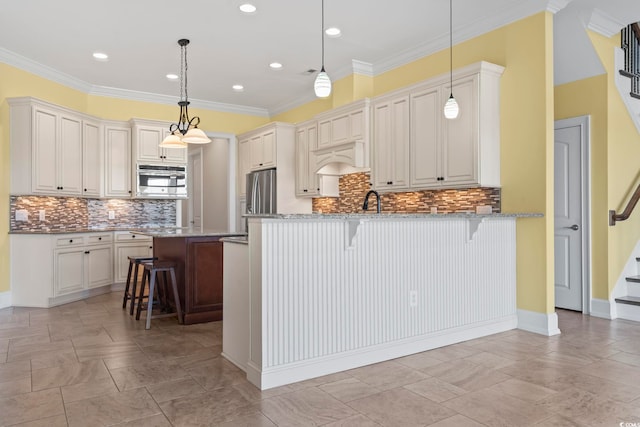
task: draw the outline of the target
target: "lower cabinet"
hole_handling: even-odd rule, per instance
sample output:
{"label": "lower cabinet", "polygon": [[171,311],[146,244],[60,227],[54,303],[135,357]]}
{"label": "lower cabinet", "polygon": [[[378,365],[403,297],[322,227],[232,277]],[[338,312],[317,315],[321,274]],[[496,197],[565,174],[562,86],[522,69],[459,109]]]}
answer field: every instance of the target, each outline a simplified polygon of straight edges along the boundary
{"label": "lower cabinet", "polygon": [[65,249],[54,249],[54,269],[55,273],[54,286],[54,296],[58,296],[71,292],[107,285],[111,285],[113,277],[113,267],[112,244],[105,245],[89,245]]}
{"label": "lower cabinet", "polygon": [[114,232],[114,263],[113,265],[114,283],[125,283],[127,278],[129,263],[128,256],[142,256],[151,257],[153,253],[152,237],[148,236],[138,235],[127,232]]}

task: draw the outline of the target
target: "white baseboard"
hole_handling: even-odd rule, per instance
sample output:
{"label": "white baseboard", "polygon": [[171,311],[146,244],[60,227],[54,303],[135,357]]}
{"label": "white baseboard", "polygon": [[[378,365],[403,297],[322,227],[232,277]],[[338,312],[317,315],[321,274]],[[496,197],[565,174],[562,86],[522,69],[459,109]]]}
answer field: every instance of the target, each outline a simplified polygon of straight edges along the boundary
{"label": "white baseboard", "polygon": [[400,341],[396,341],[346,352],[294,363],[262,369],[250,361],[247,364],[246,371],[248,380],[262,390],[268,389],[330,374],[385,361],[445,346],[510,330],[515,329],[517,324],[517,317],[513,315],[495,320],[451,329],[408,339]]}
{"label": "white baseboard", "polygon": [[592,298],[591,303],[591,310],[590,315],[596,317],[607,319],[611,320],[617,318],[616,304],[611,302],[611,301]]}
{"label": "white baseboard", "polygon": [[49,303],[48,307],[52,307],[74,302],[96,296],[112,292],[111,285],[107,285],[91,289],[54,297],[48,299]]}
{"label": "white baseboard", "polygon": [[7,308],[12,306],[12,298],[11,291],[8,291],[0,293],[0,309],[5,308]]}
{"label": "white baseboard", "polygon": [[517,309],[518,329],[524,330],[530,332],[536,333],[547,336],[552,336],[562,333],[558,327],[558,318],[555,312],[547,314]]}

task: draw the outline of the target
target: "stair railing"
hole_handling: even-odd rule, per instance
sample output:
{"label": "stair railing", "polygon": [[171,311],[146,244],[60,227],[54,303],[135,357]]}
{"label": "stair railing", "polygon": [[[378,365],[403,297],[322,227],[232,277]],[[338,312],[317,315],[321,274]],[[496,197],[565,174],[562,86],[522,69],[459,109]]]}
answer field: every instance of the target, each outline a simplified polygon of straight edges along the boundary
{"label": "stair railing", "polygon": [[620,74],[631,78],[631,97],[640,98],[640,23],[634,23],[629,25],[621,31],[621,47],[624,52],[624,58],[625,70],[620,70]]}
{"label": "stair railing", "polygon": [[609,226],[615,226],[617,222],[627,220],[634,209],[636,205],[640,199],[640,184],[639,184],[626,206],[622,213],[616,214],[616,210],[609,210]]}

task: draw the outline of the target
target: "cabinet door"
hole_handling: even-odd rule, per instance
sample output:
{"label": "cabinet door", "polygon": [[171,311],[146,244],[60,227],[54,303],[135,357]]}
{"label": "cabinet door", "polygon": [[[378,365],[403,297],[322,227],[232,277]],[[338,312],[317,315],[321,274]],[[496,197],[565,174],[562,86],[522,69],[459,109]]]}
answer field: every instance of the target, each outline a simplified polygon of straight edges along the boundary
{"label": "cabinet door", "polygon": [[374,106],[374,116],[376,133],[375,148],[376,152],[375,157],[376,164],[374,172],[376,189],[394,189],[407,187],[409,182],[409,96],[403,96]]}
{"label": "cabinet door", "polygon": [[257,135],[250,138],[249,143],[249,147],[251,162],[251,170],[261,169],[262,165],[262,135]]}
{"label": "cabinet door", "polygon": [[392,173],[391,169],[392,165],[389,158],[389,152],[392,146],[391,137],[391,102],[385,102],[374,105],[374,143],[373,147],[374,151],[374,168],[372,172],[374,185],[376,189],[385,189],[390,187],[392,183],[391,180]]}
{"label": "cabinet door", "polygon": [[111,244],[107,246],[100,246],[90,247],[85,251],[85,255],[87,275],[87,288],[91,288],[101,286],[113,284],[113,262],[112,249]]}
{"label": "cabinet door", "polygon": [[439,125],[441,121],[442,109],[439,100],[439,90],[437,86],[411,95],[411,118],[410,122],[411,136],[410,167],[410,183],[413,188],[427,188],[440,186],[440,151],[440,132]]}
{"label": "cabinet door", "polygon": [[318,142],[317,140],[318,149],[324,148],[330,146],[332,142],[331,127],[331,120],[326,120],[318,122]]}
{"label": "cabinet door", "polygon": [[350,118],[350,114],[346,114],[341,116],[333,118],[331,122],[331,145],[336,145],[344,143],[349,141],[351,133]]}
{"label": "cabinet door", "polygon": [[105,172],[106,177],[105,188],[105,196],[120,197],[131,197],[131,155],[130,132],[129,128],[111,127],[105,128],[105,155],[106,159]]}
{"label": "cabinet door", "polygon": [[56,113],[39,107],[34,107],[33,116],[33,138],[32,191],[35,193],[57,193],[60,186],[58,182],[56,161],[57,158],[58,118]]}
{"label": "cabinet door", "polygon": [[361,140],[365,139],[366,131],[365,110],[358,110],[353,112],[349,114],[350,138],[352,140]]}
{"label": "cabinet door", "polygon": [[84,251],[81,247],[67,250],[56,250],[54,254],[54,264],[55,272],[54,291],[55,295],[59,295],[83,289],[84,285],[84,273],[83,269],[84,257]]}
{"label": "cabinet door", "polygon": [[[478,85],[477,74],[466,78],[454,81],[453,93],[459,105],[460,112],[457,118],[452,120],[443,119],[443,164],[442,175],[443,179],[442,184],[446,186],[452,185],[473,184],[478,182],[477,166],[478,152],[478,102],[476,94],[478,93]],[[443,88],[443,95],[451,93],[448,85]]]}
{"label": "cabinet door", "polygon": [[308,192],[308,164],[309,154],[307,138],[307,128],[301,128],[296,130],[296,170],[296,196],[301,197],[305,197]]}
{"label": "cabinet door", "polygon": [[83,159],[82,163],[83,173],[83,195],[99,197],[101,192],[102,152],[102,147],[100,135],[100,128],[99,124],[85,121],[83,124]]}
{"label": "cabinet door", "polygon": [[314,196],[320,195],[320,178],[316,171],[315,155],[313,151],[317,148],[318,130],[317,126],[314,125],[307,128],[307,135],[306,133],[307,141],[307,171],[308,175],[307,182],[308,194]]}
{"label": "cabinet door", "polygon": [[186,277],[187,282],[185,286],[185,305],[184,309],[186,313],[221,311],[223,300],[222,290],[223,270],[223,243],[218,241],[209,241],[205,238],[191,238],[187,245],[187,257],[185,265]]}
{"label": "cabinet door", "polygon": [[276,167],[276,137],[275,130],[263,133],[261,142],[262,146],[262,158],[261,167],[267,168],[268,167]]}
{"label": "cabinet door", "polygon": [[162,150],[159,146],[163,139],[163,129],[159,127],[140,127],[136,129],[136,162],[158,163],[163,161],[163,156]]}
{"label": "cabinet door", "polygon": [[58,160],[57,164],[60,189],[60,194],[73,195],[82,195],[82,123],[81,119],[62,115],[60,118],[60,138],[58,142]]}
{"label": "cabinet door", "polygon": [[244,140],[240,140],[238,146],[238,171],[237,184],[238,194],[243,198],[246,194],[246,175],[251,169],[251,159],[250,142],[249,138]]}
{"label": "cabinet door", "polygon": [[114,250],[115,250],[114,274],[114,283],[121,283],[126,282],[129,264],[128,256],[152,256],[153,248],[151,241],[143,244],[116,244]]}

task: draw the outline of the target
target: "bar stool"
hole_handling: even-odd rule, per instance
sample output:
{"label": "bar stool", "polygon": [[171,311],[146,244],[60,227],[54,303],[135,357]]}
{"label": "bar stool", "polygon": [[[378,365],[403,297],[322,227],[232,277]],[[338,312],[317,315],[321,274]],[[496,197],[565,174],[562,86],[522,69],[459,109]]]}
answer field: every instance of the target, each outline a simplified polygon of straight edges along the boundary
{"label": "bar stool", "polygon": [[[133,315],[136,299],[136,293],[138,280],[139,266],[142,262],[154,261],[158,259],[157,257],[139,256],[128,256],[129,264],[126,284],[124,293],[122,309],[126,309],[127,300],[131,300],[130,315]],[[131,291],[130,290],[132,272],[133,270],[133,281]]]}
{"label": "bar stool", "polygon": [[[181,307],[177,285],[175,270],[176,264],[170,261],[155,260],[150,262],[142,262],[144,268],[136,316],[136,320],[140,320],[140,314],[143,309],[147,309],[145,329],[150,329],[151,319],[164,317],[177,316],[179,324],[183,324],[183,320]],[[167,299],[169,293],[168,287],[167,273],[169,273],[176,312],[166,313],[170,308]],[[158,302],[164,314],[159,314],[153,315],[152,312],[156,292],[157,290]],[[144,290],[146,282],[149,282],[149,292],[147,298],[147,306],[143,308]],[[157,280],[160,276],[164,280]]]}

